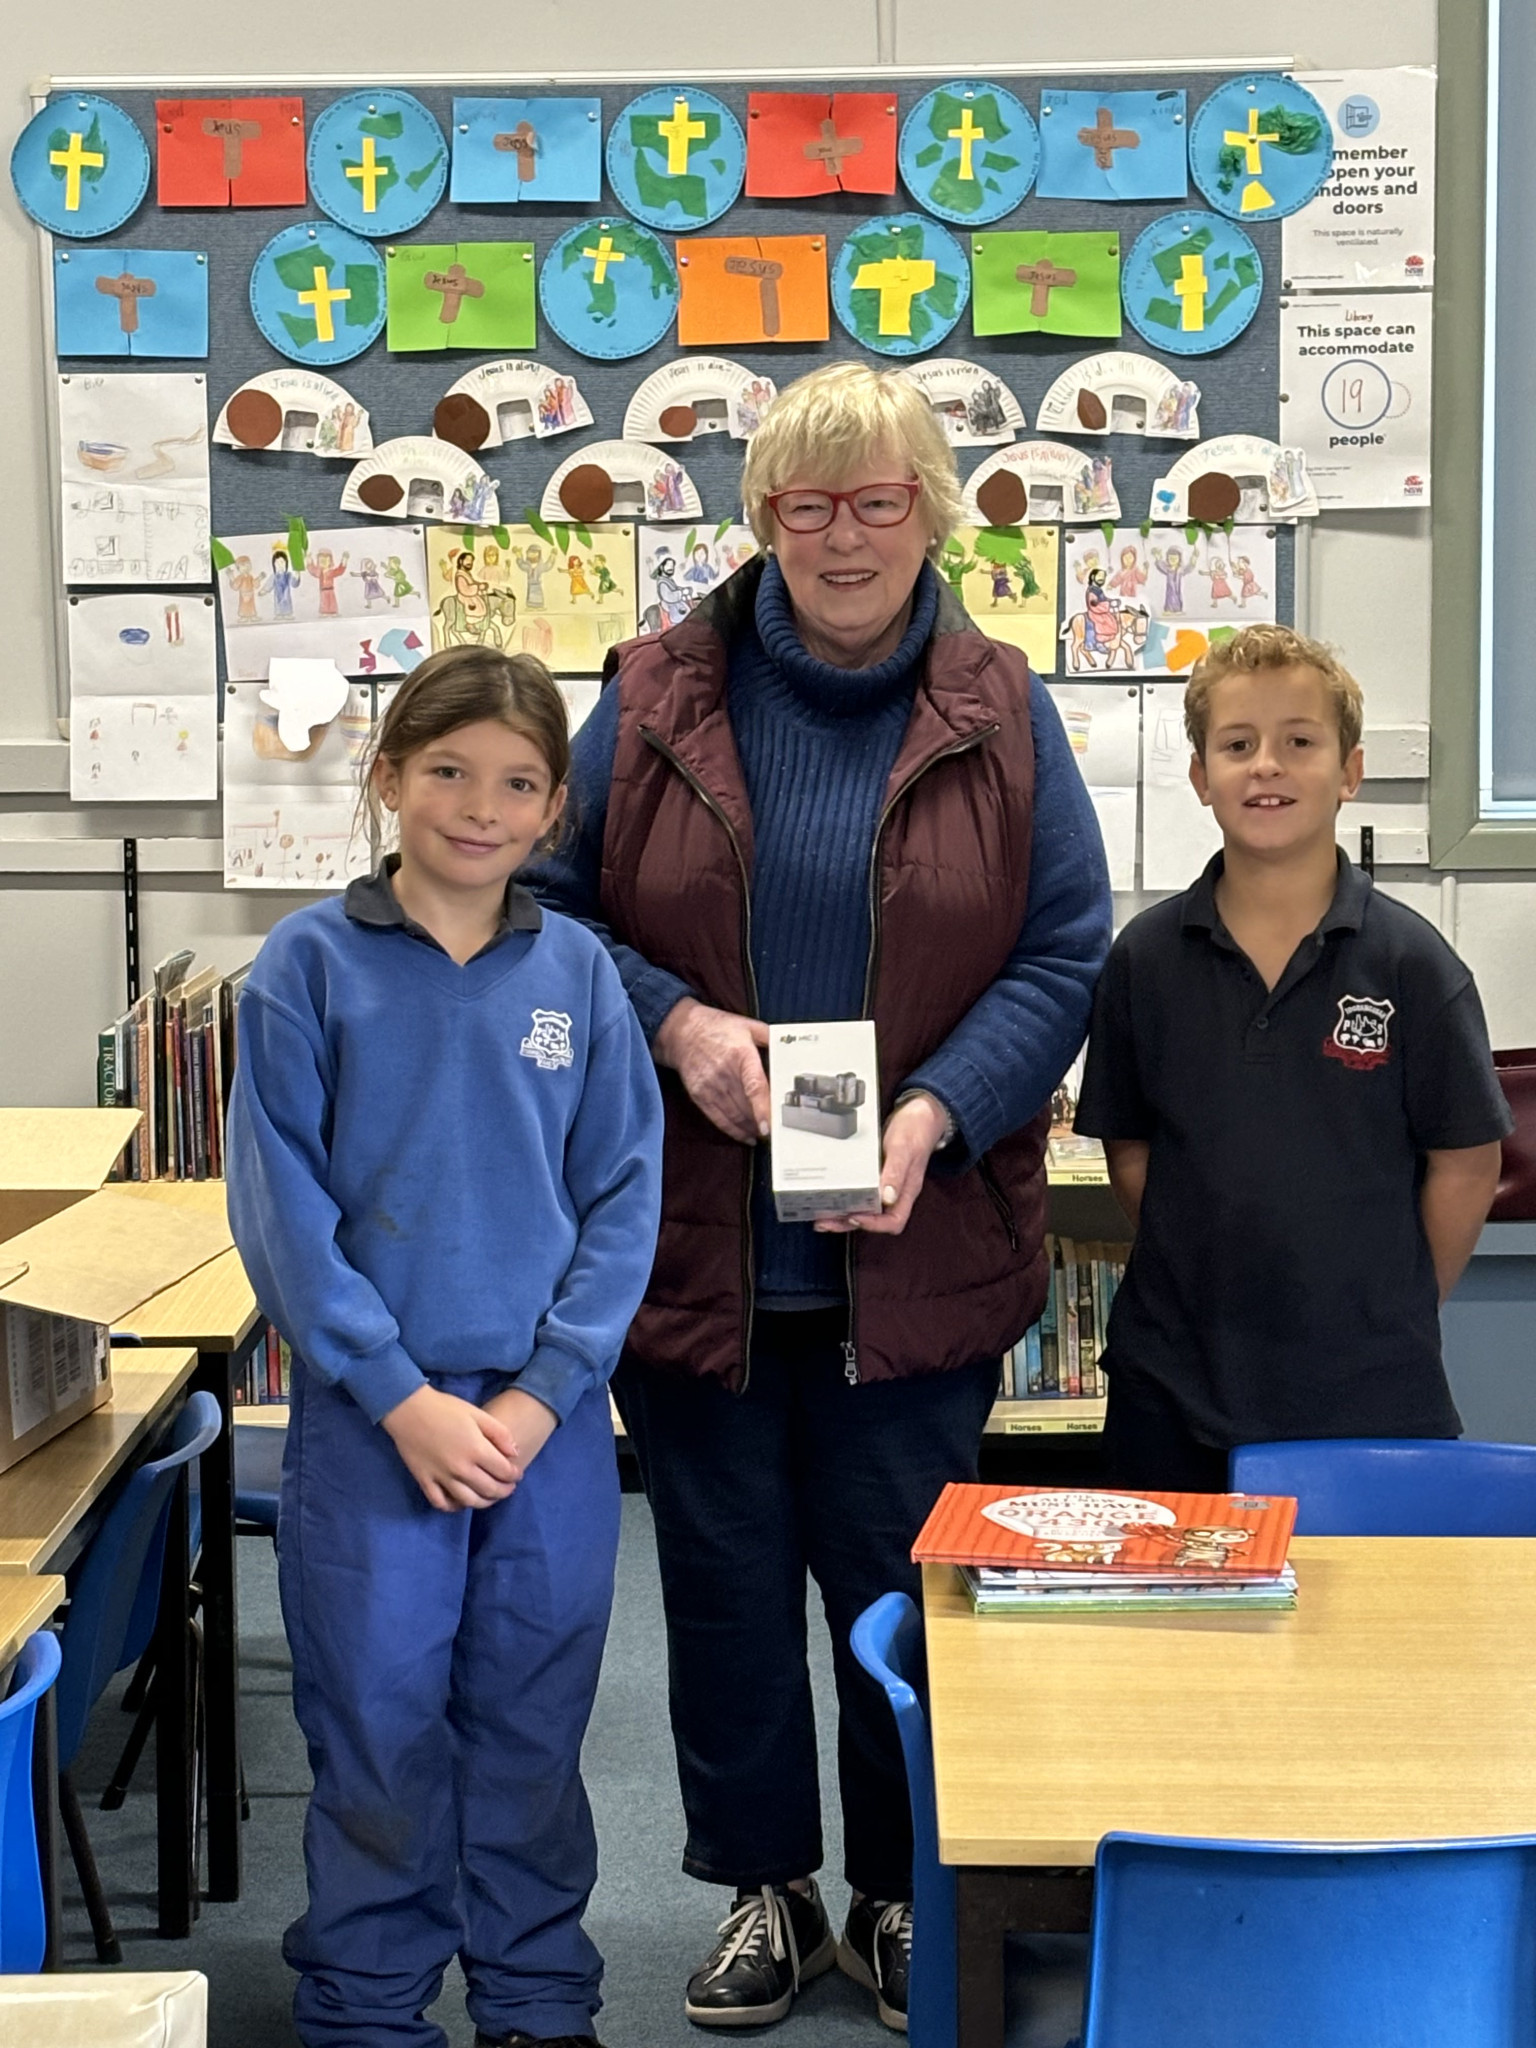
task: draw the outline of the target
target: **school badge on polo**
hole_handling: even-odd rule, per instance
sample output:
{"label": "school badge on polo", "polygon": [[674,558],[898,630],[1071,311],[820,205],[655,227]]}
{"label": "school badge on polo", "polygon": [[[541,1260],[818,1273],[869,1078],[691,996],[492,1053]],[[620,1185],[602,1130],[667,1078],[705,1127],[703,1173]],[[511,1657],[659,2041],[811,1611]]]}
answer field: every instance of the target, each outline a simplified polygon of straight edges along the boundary
{"label": "school badge on polo", "polygon": [[521,1043],[520,1052],[523,1057],[534,1060],[542,1071],[554,1071],[572,1066],[574,1055],[570,1037],[571,1019],[569,1014],[535,1008],[532,1012],[532,1028]]}
{"label": "school badge on polo", "polygon": [[1391,1057],[1389,1025],[1396,1008],[1390,1000],[1346,995],[1338,1001],[1339,1018],[1332,1034],[1322,1045],[1324,1054],[1354,1069],[1371,1069],[1384,1065]]}

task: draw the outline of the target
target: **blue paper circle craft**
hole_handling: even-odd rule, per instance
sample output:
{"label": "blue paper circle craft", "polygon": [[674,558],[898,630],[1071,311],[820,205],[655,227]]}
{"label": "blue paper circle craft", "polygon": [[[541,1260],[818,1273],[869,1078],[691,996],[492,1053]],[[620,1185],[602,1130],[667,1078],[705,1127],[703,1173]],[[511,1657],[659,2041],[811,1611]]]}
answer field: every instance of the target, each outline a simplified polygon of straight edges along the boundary
{"label": "blue paper circle craft", "polygon": [[639,221],[679,233],[701,228],[722,216],[740,194],[745,177],[746,151],[742,129],[731,110],[712,94],[692,86],[672,85],[650,89],[627,104],[610,128],[605,152],[609,182],[620,203]]}
{"label": "blue paper circle craft", "polygon": [[910,357],[934,346],[952,331],[967,303],[970,291],[970,268],[961,244],[943,227],[917,213],[872,216],[849,234],[837,256],[832,278],[833,304],[840,322],[858,342],[877,353]]}
{"label": "blue paper circle craft", "polygon": [[360,355],[380,333],[386,317],[385,269],[372,245],[328,221],[294,223],[269,241],[252,266],[249,301],[258,327],[274,348],[292,361],[315,366],[336,365]]}
{"label": "blue paper circle craft", "polygon": [[382,90],[352,93],[327,105],[311,128],[307,153],[308,182],[315,203],[340,226],[370,237],[393,237],[414,228],[430,214],[446,188],[450,160],[445,139],[431,112],[409,92]]}
{"label": "blue paper circle craft", "polygon": [[1330,172],[1333,145],[1330,123],[1324,107],[1309,90],[1292,79],[1276,74],[1248,74],[1224,82],[1198,107],[1188,135],[1190,169],[1196,185],[1210,205],[1226,217],[1245,222],[1275,220],[1296,212],[1316,195]]}
{"label": "blue paper circle craft", "polygon": [[581,224],[563,234],[546,255],[540,275],[539,296],[544,315],[556,334],[577,352],[596,359],[613,360],[639,355],[660,341],[672,324],[679,298],[679,282],[671,254],[655,235],[628,220],[618,218]]}
{"label": "blue paper circle craft", "polygon": [[144,198],[150,180],[150,154],[145,138],[135,122],[114,103],[91,93],[61,94],[38,111],[23,130],[11,153],[11,177],[19,202],[31,217],[55,234],[84,240],[114,231],[130,218]]}
{"label": "blue paper circle craft", "polygon": [[1014,210],[1028,193],[1038,171],[1041,148],[1039,131],[1030,113],[1012,93],[985,81],[959,80],[935,88],[915,104],[903,123],[898,148],[898,165],[904,186],[919,204],[942,219],[963,224],[990,224]]}
{"label": "blue paper circle craft", "polygon": [[1159,218],[1141,233],[1122,266],[1121,287],[1125,314],[1137,332],[1163,354],[1190,355],[1212,353],[1236,339],[1252,321],[1262,296],[1263,268],[1257,249],[1241,228],[1216,214],[1187,210]]}

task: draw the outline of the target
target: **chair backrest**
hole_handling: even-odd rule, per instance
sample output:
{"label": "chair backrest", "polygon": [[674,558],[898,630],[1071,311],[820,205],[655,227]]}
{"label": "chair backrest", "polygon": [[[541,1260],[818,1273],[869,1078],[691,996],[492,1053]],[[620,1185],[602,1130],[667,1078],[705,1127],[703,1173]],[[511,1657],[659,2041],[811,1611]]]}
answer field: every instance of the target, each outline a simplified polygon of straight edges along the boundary
{"label": "chair backrest", "polygon": [[913,1883],[914,1937],[908,2008],[908,2032],[912,2048],[953,2048],[956,2032],[956,1946],[954,1870],[939,1863],[932,1754],[922,1694],[926,1692],[926,1661],[922,1620],[912,1600],[902,1592],[883,1595],[855,1621],[850,1642],[859,1664],[883,1687],[895,1718],[906,1768],[914,1838]]}
{"label": "chair backrest", "polygon": [[38,1700],[58,1676],[61,1660],[59,1639],[48,1631],[38,1631],[27,1640],[16,1663],[8,1696],[0,1704],[0,1974],[31,1974],[41,1969],[46,1943],[44,1901],[32,1796],[33,1733]]}
{"label": "chair backrest", "polygon": [[127,1480],[94,1539],[73,1586],[62,1637],[63,1660],[57,1699],[59,1764],[66,1770],[76,1755],[91,1708],[116,1671],[133,1658],[129,1638],[142,1581],[151,1566],[156,1584],[163,1558],[172,1492],[180,1472],[216,1439],[222,1423],[215,1396],[202,1390],[191,1394],[173,1428],[168,1451],[140,1465]]}
{"label": "chair backrest", "polygon": [[1479,1537],[1536,1535],[1536,1446],[1437,1439],[1343,1439],[1246,1445],[1232,1452],[1229,1483],[1239,1492],[1295,1494],[1299,1503],[1296,1531],[1305,1535],[1343,1535]]}
{"label": "chair backrest", "polygon": [[1099,1844],[1083,2048],[1390,2048],[1536,2048],[1536,1837],[1445,1843],[1338,1845],[1203,1842],[1111,1833]]}

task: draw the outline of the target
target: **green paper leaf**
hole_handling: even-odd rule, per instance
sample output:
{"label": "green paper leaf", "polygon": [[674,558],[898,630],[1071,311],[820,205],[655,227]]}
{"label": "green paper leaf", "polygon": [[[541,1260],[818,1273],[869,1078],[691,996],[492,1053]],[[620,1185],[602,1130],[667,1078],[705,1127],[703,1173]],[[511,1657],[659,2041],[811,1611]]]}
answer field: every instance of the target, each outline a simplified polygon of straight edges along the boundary
{"label": "green paper leaf", "polygon": [[344,285],[351,295],[342,305],[344,324],[350,326],[368,326],[376,319],[379,309],[379,274],[372,265],[347,265],[343,274]]}
{"label": "green paper leaf", "polygon": [[554,538],[550,529],[536,508],[530,506],[523,509],[522,523],[526,525],[543,541],[549,546],[554,547]]}
{"label": "green paper leaf", "polygon": [[1189,521],[1184,528],[1185,539],[1192,546],[1197,542],[1199,535],[1199,529],[1197,523],[1193,521]]}
{"label": "green paper leaf", "polygon": [[288,551],[291,567],[296,573],[303,570],[307,551],[308,533],[307,523],[302,516],[292,516],[288,522]]}
{"label": "green paper leaf", "polygon": [[510,546],[510,535],[507,526],[497,526],[492,529],[493,539],[500,548],[505,549]]}
{"label": "green paper leaf", "polygon": [[1236,636],[1238,629],[1234,626],[1226,624],[1212,627],[1208,636],[1210,644],[1212,648],[1224,645]]}
{"label": "green paper leaf", "polygon": [[569,553],[570,531],[568,524],[556,524],[553,528],[553,534],[555,542],[562,553]]}
{"label": "green paper leaf", "polygon": [[473,528],[466,526],[461,532],[461,547],[466,550],[472,550],[476,544],[477,537]]}
{"label": "green paper leaf", "polygon": [[697,542],[697,528],[690,528],[683,546],[682,553],[684,558],[690,557]]}
{"label": "green paper leaf", "polygon": [[1145,539],[1149,536],[1152,530],[1152,522],[1150,517],[1140,522],[1139,529],[1140,536]]}
{"label": "green paper leaf", "polygon": [[729,518],[721,521],[715,531],[714,540],[717,544],[724,536],[734,522]]}
{"label": "green paper leaf", "polygon": [[444,152],[440,150],[433,155],[429,161],[406,174],[405,181],[410,189],[417,192],[426,184],[443,158]]}
{"label": "green paper leaf", "polygon": [[1023,564],[1026,544],[1024,529],[1018,526],[995,527],[989,526],[979,530],[974,543],[975,553],[980,559],[1011,567],[1017,567]]}
{"label": "green paper leaf", "polygon": [[395,109],[380,115],[364,116],[358,123],[359,134],[372,136],[378,139],[398,139],[404,132],[404,116],[401,110]]}
{"label": "green paper leaf", "polygon": [[589,550],[593,545],[590,530],[586,525],[578,522],[574,524],[572,529],[580,543]]}
{"label": "green paper leaf", "polygon": [[1222,532],[1230,538],[1235,528],[1235,520],[1234,516],[1229,514],[1222,522]]}
{"label": "green paper leaf", "polygon": [[230,549],[216,537],[210,537],[210,557],[213,570],[217,572],[233,565],[234,558]]}
{"label": "green paper leaf", "polygon": [[1107,519],[1101,523],[1101,531],[1107,546],[1113,545],[1116,530],[1115,523]]}

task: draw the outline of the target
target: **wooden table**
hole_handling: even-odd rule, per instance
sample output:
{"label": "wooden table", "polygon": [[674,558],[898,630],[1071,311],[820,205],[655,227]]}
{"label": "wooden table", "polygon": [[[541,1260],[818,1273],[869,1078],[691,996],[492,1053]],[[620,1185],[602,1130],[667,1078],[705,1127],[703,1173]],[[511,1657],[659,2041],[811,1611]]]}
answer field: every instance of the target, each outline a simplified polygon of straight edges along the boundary
{"label": "wooden table", "polygon": [[[43,1600],[48,1614],[58,1605],[63,1573],[83,1554],[120,1476],[149,1452],[173,1420],[197,1368],[197,1355],[185,1346],[141,1354],[114,1352],[112,1398],[0,1476],[0,1602],[14,1600],[21,1611]],[[194,1914],[190,1670],[187,1623],[186,1491],[184,1482],[176,1488],[166,1550],[155,1652],[171,1707],[158,1717],[156,1730],[158,1906],[160,1933],[177,1939],[190,1933]],[[47,1908],[47,1968],[57,1961],[59,1839],[54,1695],[50,1691],[38,1718],[34,1757],[34,1802]]]}
{"label": "wooden table", "polygon": [[38,1575],[25,1578],[11,1577],[0,1581],[0,1672],[11,1665],[20,1654],[28,1637],[49,1620],[63,1599],[65,1588],[64,1578],[53,1575]]}
{"label": "wooden table", "polygon": [[958,1868],[959,2048],[1000,2048],[1003,2038],[1002,1936],[1008,1931],[1050,1931],[1086,1926],[1097,1843],[1111,1829],[1232,1839],[1397,1840],[1536,1833],[1536,1541],[1298,1538],[1293,1545],[1301,1602],[1293,1615],[1083,1616],[1053,1620],[977,1618],[951,1569],[926,1568],[924,1594],[940,1857]]}
{"label": "wooden table", "polygon": [[[202,1458],[202,1575],[205,1659],[205,1766],[209,1898],[224,1901],[239,1899],[241,1889],[242,1772],[239,1707],[237,1586],[235,1566],[235,1491],[232,1384],[264,1334],[264,1325],[237,1251],[230,1250],[142,1305],[119,1328],[145,1345],[193,1345],[199,1355],[193,1385],[210,1389],[219,1402],[223,1423],[219,1439]],[[145,1183],[132,1190],[143,1198],[223,1217],[226,1187],[222,1181]]]}

